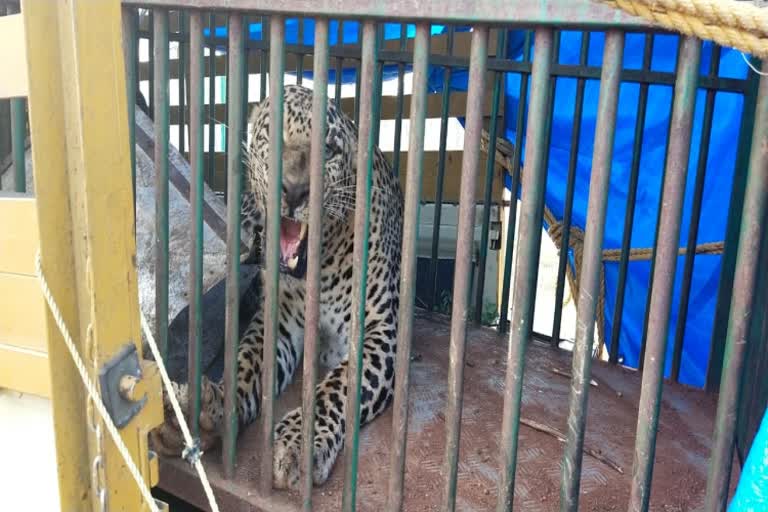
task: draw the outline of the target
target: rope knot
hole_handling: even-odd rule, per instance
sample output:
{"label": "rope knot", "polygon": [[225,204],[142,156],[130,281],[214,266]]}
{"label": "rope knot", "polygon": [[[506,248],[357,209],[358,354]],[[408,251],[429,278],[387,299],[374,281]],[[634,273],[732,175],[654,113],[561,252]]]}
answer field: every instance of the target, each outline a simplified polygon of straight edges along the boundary
{"label": "rope knot", "polygon": [[203,453],[200,448],[200,438],[194,438],[191,445],[187,444],[182,452],[182,458],[190,464],[194,468],[200,460]]}

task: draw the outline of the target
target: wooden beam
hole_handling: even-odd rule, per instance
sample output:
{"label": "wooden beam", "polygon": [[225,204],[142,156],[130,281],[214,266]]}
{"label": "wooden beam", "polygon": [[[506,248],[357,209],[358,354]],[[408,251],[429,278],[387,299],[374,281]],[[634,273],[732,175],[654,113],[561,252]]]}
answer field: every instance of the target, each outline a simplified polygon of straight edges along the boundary
{"label": "wooden beam", "polygon": [[[465,116],[467,94],[463,90],[450,93],[448,113],[448,118]],[[382,96],[381,101],[381,120],[397,119],[397,96]],[[427,95],[427,119],[440,118],[442,113],[442,93],[436,93]],[[215,120],[223,123],[226,118],[226,104],[216,104],[214,110]],[[341,98],[342,110],[350,115],[354,112],[354,97]],[[170,125],[175,126],[179,124],[179,105],[170,106]],[[492,95],[488,94],[484,96],[483,108],[484,116],[490,117],[492,109]],[[410,95],[406,94],[403,98],[403,119],[408,119],[410,115]],[[256,106],[258,102],[251,102],[248,106],[249,112]],[[189,118],[185,116],[187,123]],[[501,118],[501,108],[499,115]]]}
{"label": "wooden beam", "polygon": [[[121,5],[119,0],[56,2],[26,0],[22,6],[26,32],[32,150],[42,269],[64,320],[94,379],[102,366],[132,342],[141,355],[141,347],[134,230],[134,214],[128,134],[127,104],[122,42]],[[104,486],[110,510],[144,510],[142,497],[113,442],[105,440],[100,447],[88,423],[85,388],[52,316],[47,313],[46,324],[58,466],[59,486],[61,510],[88,510],[99,501],[93,484],[91,463],[98,453],[103,453]],[[157,374],[145,371],[143,378],[149,400],[119,433],[148,485],[156,484],[149,459],[147,432],[163,421],[162,394]]]}
{"label": "wooden beam", "polygon": [[[447,203],[458,203],[459,199],[462,151],[446,151],[446,157],[443,201]],[[424,166],[422,192],[421,198],[423,202],[434,202],[436,197],[439,154],[435,150],[424,153]],[[225,177],[226,161],[224,153],[215,153],[215,169],[213,189],[219,191],[224,191]],[[501,200],[503,185],[501,168],[497,166],[494,172],[492,199],[497,205]],[[478,174],[477,201],[482,202],[485,188],[485,171],[486,159],[484,155],[480,159],[480,170]],[[400,181],[404,191],[407,164],[406,164],[407,152],[403,151],[400,155]],[[388,151],[385,155],[391,163],[394,155]]]}

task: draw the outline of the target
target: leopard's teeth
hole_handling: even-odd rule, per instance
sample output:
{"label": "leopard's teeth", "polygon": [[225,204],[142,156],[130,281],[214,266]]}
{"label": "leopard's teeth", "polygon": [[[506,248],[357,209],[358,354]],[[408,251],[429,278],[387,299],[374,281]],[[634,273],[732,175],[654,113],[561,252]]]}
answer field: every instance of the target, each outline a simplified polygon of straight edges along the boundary
{"label": "leopard's teeth", "polygon": [[293,256],[293,257],[289,259],[286,263],[288,267],[292,270],[296,268],[299,259],[298,256]]}
{"label": "leopard's teeth", "polygon": [[308,230],[308,226],[306,223],[302,223],[301,226],[300,236],[299,239],[302,240],[304,239],[306,235]]}

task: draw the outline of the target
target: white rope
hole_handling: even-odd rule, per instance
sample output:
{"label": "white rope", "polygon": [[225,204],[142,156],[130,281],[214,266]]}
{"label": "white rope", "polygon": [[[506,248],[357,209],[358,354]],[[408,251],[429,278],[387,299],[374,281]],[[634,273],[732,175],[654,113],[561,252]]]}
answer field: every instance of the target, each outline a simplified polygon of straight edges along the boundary
{"label": "white rope", "polygon": [[764,72],[757,69],[753,64],[743,52],[740,52],[742,58],[747,65],[752,71],[761,76],[768,76],[768,72]]}
{"label": "white rope", "polygon": [[212,489],[201,461],[202,452],[199,448],[199,443],[194,441],[185,420],[176,396],[173,390],[170,378],[167,373],[162,357],[142,311],[140,315],[142,329],[146,338],[151,351],[157,364],[163,383],[167,390],[167,394],[181,430],[185,441],[185,448],[182,453],[182,457],[189,462],[196,470],[203,486],[210,507],[213,512],[220,512]]}
{"label": "white rope", "polygon": [[160,512],[148,487],[109,415],[93,382],[90,378],[85,365],[68,330],[43,274],[41,267],[40,253],[38,251],[36,259],[36,269],[43,293],[55,321],[60,331],[85,387],[118,450],[122,456],[144,499],[152,512]]}
{"label": "white rope", "polygon": [[[36,257],[36,269],[44,296],[82,380],[85,387],[114,442],[123,458],[141,493],[152,512],[160,512],[148,488],[106,409],[96,387],[90,377],[73,341],[47,283],[42,271],[39,251]],[[202,454],[197,443],[193,440],[172,387],[171,382],[153,336],[147,324],[145,317],[141,313],[141,325],[160,372],[161,378],[168,391],[168,396],[185,440],[186,447],[181,455],[191,463],[198,473],[212,512],[219,512],[219,508],[200,458]]]}

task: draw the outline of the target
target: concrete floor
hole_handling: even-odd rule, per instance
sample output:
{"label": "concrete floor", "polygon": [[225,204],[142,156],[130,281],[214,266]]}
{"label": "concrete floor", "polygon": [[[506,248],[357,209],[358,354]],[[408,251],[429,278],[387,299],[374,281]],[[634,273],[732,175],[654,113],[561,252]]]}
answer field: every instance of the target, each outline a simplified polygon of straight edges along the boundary
{"label": "concrete floor", "polygon": [[50,401],[36,396],[3,389],[0,389],[0,461],[0,495],[1,509],[9,511],[20,510],[54,512],[59,511],[58,487],[53,422]]}

